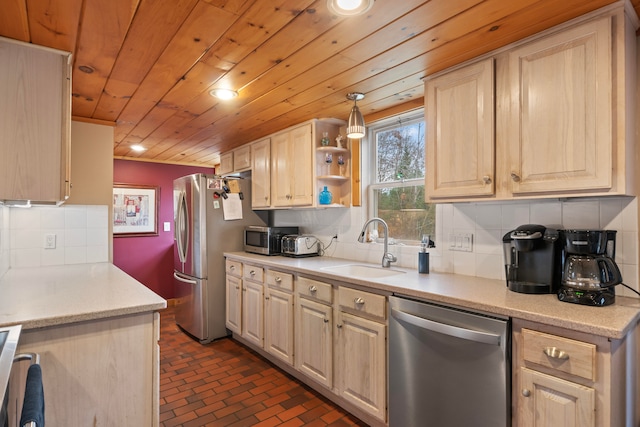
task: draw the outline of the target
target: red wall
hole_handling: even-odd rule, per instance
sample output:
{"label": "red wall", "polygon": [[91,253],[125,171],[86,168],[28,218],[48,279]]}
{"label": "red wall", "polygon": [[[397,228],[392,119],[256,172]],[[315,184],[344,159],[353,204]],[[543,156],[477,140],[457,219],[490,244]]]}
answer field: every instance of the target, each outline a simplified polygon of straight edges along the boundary
{"label": "red wall", "polygon": [[[114,160],[114,182],[119,183],[149,185],[160,187],[159,197],[158,236],[140,237],[113,237],[113,264],[129,274],[165,299],[174,298],[173,277],[173,179],[194,173],[214,173],[214,168],[206,168],[121,160]],[[171,226],[171,232],[162,231],[164,222],[169,222]]]}

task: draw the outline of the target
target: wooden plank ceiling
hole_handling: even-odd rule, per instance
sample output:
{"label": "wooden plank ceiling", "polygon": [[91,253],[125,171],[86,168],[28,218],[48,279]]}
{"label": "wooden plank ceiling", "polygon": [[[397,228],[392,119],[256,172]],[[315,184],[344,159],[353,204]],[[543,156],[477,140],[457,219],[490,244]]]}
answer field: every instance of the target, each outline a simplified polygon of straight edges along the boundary
{"label": "wooden plank ceiling", "polygon": [[[5,0],[0,15],[0,36],[73,52],[73,116],[115,123],[114,157],[207,166],[217,164],[220,153],[313,117],[346,118],[352,104],[344,96],[351,91],[365,92],[366,98],[358,104],[366,118],[378,117],[386,111],[406,109],[422,104],[424,76],[614,2],[610,0],[378,0],[366,15],[349,18],[332,16],[324,0]],[[216,86],[237,89],[240,97],[221,103],[207,93]],[[141,144],[148,149],[141,154],[131,151],[131,144]],[[634,0],[634,6],[638,11],[640,0]]]}

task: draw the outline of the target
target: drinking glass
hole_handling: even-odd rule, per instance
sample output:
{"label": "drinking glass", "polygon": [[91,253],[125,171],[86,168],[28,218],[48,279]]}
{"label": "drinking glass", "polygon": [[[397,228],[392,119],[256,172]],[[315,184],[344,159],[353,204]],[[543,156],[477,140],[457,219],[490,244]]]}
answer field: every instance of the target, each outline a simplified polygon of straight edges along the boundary
{"label": "drinking glass", "polygon": [[331,165],[333,161],[333,158],[332,153],[327,153],[325,157],[325,162],[327,165],[327,175],[330,175],[331,173]]}

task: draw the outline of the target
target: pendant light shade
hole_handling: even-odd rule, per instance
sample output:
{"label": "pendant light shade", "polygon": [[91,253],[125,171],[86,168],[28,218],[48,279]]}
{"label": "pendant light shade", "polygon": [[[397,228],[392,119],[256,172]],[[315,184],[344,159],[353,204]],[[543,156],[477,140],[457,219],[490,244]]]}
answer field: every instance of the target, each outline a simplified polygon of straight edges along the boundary
{"label": "pendant light shade", "polygon": [[360,111],[357,106],[357,101],[364,99],[364,94],[355,92],[347,94],[347,99],[354,101],[354,105],[349,116],[348,123],[346,131],[347,133],[347,137],[351,139],[359,139],[365,137],[366,131],[364,119]]}

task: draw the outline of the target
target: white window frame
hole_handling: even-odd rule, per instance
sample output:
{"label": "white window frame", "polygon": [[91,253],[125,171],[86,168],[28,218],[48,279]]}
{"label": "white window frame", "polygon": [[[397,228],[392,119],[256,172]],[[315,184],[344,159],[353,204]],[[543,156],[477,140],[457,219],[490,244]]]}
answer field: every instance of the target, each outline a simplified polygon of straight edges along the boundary
{"label": "white window frame", "polygon": [[[408,179],[383,183],[376,183],[378,161],[377,150],[374,133],[401,125],[413,123],[421,121],[426,124],[423,108],[412,111],[381,120],[367,126],[367,135],[363,141],[368,146],[368,173],[366,174],[367,182],[367,195],[368,203],[367,210],[369,218],[377,216],[377,200],[374,196],[374,191],[383,188],[399,188],[420,185],[425,185],[425,177]],[[395,239],[397,243],[412,246],[419,246],[420,242],[417,240],[403,240]]]}

